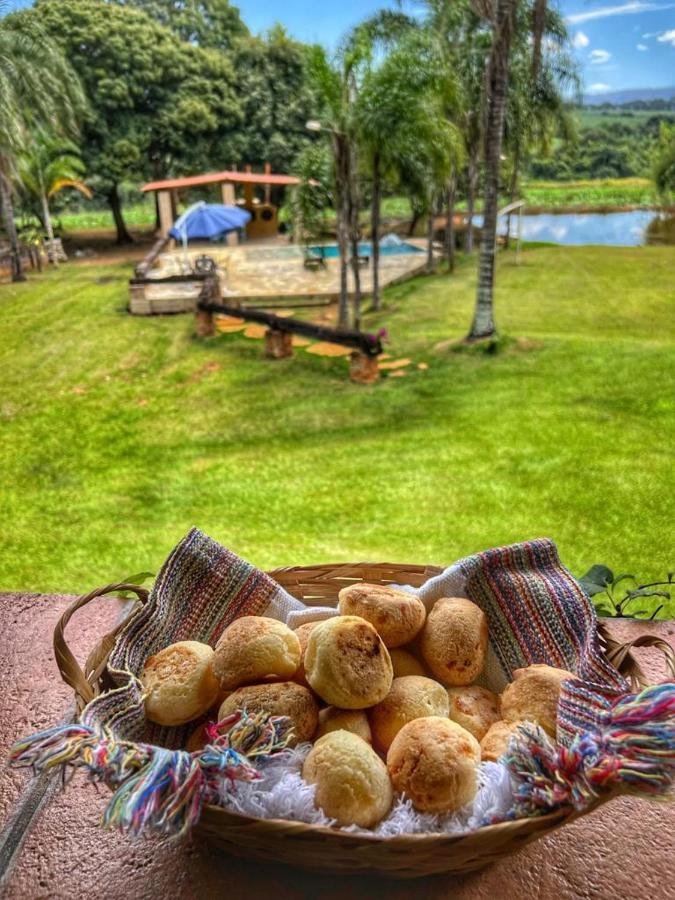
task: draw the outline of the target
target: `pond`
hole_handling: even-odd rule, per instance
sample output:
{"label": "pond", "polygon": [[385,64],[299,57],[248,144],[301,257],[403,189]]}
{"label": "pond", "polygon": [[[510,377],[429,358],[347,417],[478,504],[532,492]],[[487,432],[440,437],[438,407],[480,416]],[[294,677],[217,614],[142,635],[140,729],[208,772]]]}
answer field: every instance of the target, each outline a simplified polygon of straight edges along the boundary
{"label": "pond", "polygon": [[[550,242],[567,245],[585,245],[589,244],[615,246],[666,245],[675,245],[675,214],[654,210],[635,210],[609,213],[555,213],[523,214],[522,219],[522,240]],[[513,215],[511,223],[511,235],[516,236],[518,227],[517,216]],[[498,230],[503,235],[506,229],[506,219],[500,219]]]}

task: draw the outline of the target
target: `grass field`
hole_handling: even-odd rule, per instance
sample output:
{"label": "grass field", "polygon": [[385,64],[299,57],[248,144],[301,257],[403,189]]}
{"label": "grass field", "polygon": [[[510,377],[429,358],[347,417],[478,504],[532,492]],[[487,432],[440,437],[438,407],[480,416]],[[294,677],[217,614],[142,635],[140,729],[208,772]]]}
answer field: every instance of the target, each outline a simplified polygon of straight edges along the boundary
{"label": "grass field", "polygon": [[651,110],[627,110],[619,109],[603,110],[591,106],[576,110],[581,129],[594,128],[608,124],[620,123],[625,126],[636,128],[642,127],[647,120],[657,116],[661,118],[666,117],[675,118],[675,111]]}
{"label": "grass field", "polygon": [[264,361],[260,342],[235,334],[195,340],[191,317],[132,318],[125,311],[129,266],[73,263],[17,286],[0,285],[3,326],[0,338],[0,466],[3,472],[3,541],[0,547],[0,588],[76,592],[146,569],[156,571],[171,548],[194,523],[261,566],[366,559],[445,563],[486,547],[541,535],[554,537],[567,564],[578,574],[597,561],[652,581],[672,567],[668,536],[672,520],[672,379],[674,364],[671,310],[672,253],[658,248],[527,248],[518,268],[510,256],[500,258],[497,317],[504,334],[523,338],[495,356],[459,351],[448,343],[466,333],[475,285],[475,262],[463,261],[454,276],[439,275],[396,286],[386,294],[386,311],[368,326],[386,325],[391,335],[390,353],[429,364],[369,389],[348,383],[345,362],[297,352],[292,360]]}
{"label": "grass field", "polygon": [[658,205],[658,198],[650,181],[643,178],[621,178],[623,179],[585,180],[562,182],[530,181],[523,184],[521,195],[529,205],[552,208],[567,207],[605,206],[609,207],[622,206]]}

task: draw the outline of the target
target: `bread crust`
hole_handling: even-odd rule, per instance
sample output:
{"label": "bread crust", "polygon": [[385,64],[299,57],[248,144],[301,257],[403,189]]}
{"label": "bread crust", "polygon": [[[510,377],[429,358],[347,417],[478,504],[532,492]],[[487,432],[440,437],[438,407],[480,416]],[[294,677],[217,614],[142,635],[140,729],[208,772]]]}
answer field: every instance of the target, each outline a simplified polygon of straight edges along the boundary
{"label": "bread crust", "polygon": [[449,701],[449,717],[470,732],[480,741],[491,726],[501,718],[499,696],[477,684],[464,687],[451,687],[447,689]]}
{"label": "bread crust", "polygon": [[316,740],[332,731],[343,730],[353,733],[365,740],[368,744],[372,744],[372,735],[367,713],[363,710],[347,710],[331,706],[319,711],[319,724],[316,734]]}
{"label": "bread crust", "polygon": [[426,676],[427,673],[422,664],[411,652],[403,648],[393,648],[389,650],[393,668],[394,678],[410,675],[415,675]]}
{"label": "bread crust", "polygon": [[338,609],[341,615],[353,615],[361,617],[373,625],[388,648],[398,647],[412,641],[422,628],[426,617],[426,610],[423,603],[412,594],[383,585],[364,583],[357,583],[342,589],[338,596]]}
{"label": "bread crust", "polygon": [[226,628],[215,646],[214,671],[223,690],[231,690],[245,684],[258,683],[264,680],[288,680],[297,672],[301,657],[300,642],[297,635],[283,623],[275,619],[261,616],[244,616],[237,619]]}
{"label": "bread crust", "polygon": [[477,789],[477,768],[480,761],[480,747],[478,742],[471,734],[456,723],[446,718],[428,717],[414,720],[403,727],[396,736],[387,754],[387,766],[395,791],[404,793],[419,811],[437,814],[457,811],[473,799]]}
{"label": "bread crust", "polygon": [[551,737],[556,738],[557,712],[561,686],[564,681],[576,677],[572,672],[542,664],[534,664],[527,667],[515,670],[512,674],[513,680],[504,690],[501,696],[502,716],[504,720],[512,722],[525,719],[537,722]]}
{"label": "bread crust", "polygon": [[408,723],[416,719],[431,716],[448,716],[449,702],[446,689],[436,681],[424,676],[411,675],[394,678],[390,691],[382,701],[367,712],[373,737],[373,743],[376,748],[386,753],[398,732]]}
{"label": "bread crust", "polygon": [[318,623],[310,633],[304,659],[306,678],[312,689],[328,704],[345,709],[363,709],[380,702],[389,691],[393,678],[393,669],[387,648],[373,626],[362,618],[354,616],[337,616]]}
{"label": "bread crust", "polygon": [[319,708],[316,700],[309,689],[294,682],[283,682],[244,686],[237,689],[221,704],[218,714],[219,721],[239,709],[245,709],[250,713],[266,712],[275,716],[287,716],[291,721],[292,735],[288,746],[294,746],[298,743],[312,740],[317,727]]}
{"label": "bread crust", "polygon": [[207,712],[217,698],[220,687],[213,670],[214,652],[209,645],[194,641],[181,641],[173,644],[146,659],[141,676],[145,697],[145,713],[148,720],[162,726],[177,726],[192,721]]}
{"label": "bread crust", "polygon": [[369,745],[355,734],[342,730],[329,732],[317,741],[305,760],[302,773],[305,782],[315,785],[315,804],[328,816],[335,819],[340,826],[357,825],[364,828],[372,828],[389,812],[393,798],[393,792],[386,766]]}
{"label": "bread crust", "polygon": [[442,598],[437,600],[428,616],[421,634],[420,649],[424,661],[436,678],[446,685],[459,686],[471,684],[482,671],[488,642],[488,629],[486,616],[478,606],[466,598]]}

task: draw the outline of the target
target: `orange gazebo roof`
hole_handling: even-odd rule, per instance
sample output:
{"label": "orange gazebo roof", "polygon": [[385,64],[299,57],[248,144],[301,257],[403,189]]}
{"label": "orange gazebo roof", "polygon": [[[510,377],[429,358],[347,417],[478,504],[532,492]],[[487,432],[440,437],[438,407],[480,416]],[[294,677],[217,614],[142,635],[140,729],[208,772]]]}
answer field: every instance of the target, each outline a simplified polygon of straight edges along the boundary
{"label": "orange gazebo roof", "polygon": [[294,176],[268,173],[260,173],[233,171],[225,171],[214,173],[207,173],[200,175],[156,181],[145,184],[140,190],[147,192],[185,188],[211,184],[226,183],[256,184],[265,185],[296,185],[300,183],[300,179]]}

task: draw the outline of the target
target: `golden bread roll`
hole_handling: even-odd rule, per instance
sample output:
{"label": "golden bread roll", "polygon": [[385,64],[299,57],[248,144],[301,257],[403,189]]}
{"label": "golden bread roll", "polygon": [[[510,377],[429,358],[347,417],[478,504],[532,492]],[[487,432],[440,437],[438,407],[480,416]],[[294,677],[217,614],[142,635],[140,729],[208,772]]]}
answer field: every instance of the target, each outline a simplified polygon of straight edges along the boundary
{"label": "golden bread roll", "polygon": [[393,669],[394,677],[400,677],[410,675],[426,676],[426,671],[417,658],[410,652],[402,648],[393,648],[389,650]]}
{"label": "golden bread roll", "polygon": [[345,709],[363,709],[380,702],[389,691],[393,677],[392,665],[387,648],[373,626],[362,618],[354,616],[337,616],[318,623],[310,633],[305,654],[304,663],[307,680],[312,689],[328,704]]}
{"label": "golden bread roll", "polygon": [[527,723],[521,721],[507,722],[503,720],[499,720],[492,725],[480,741],[481,753],[481,757],[482,761],[486,761],[497,762],[502,755],[507,751],[509,742],[511,737],[517,730],[519,726]]}
{"label": "golden bread roll", "polygon": [[261,616],[243,616],[230,624],[222,634],[216,645],[214,663],[214,671],[223,690],[231,690],[244,684],[258,682],[268,679],[285,680],[291,678],[299,667],[301,654],[300,642],[296,634],[283,623],[275,619]]}
{"label": "golden bread roll", "polygon": [[171,726],[184,724],[206,713],[217,698],[220,687],[213,670],[214,652],[209,645],[193,641],[183,641],[172,644],[146,660],[141,676],[145,697],[145,712],[148,720],[160,725]]}
{"label": "golden bread roll", "polygon": [[298,668],[293,676],[292,680],[307,687],[309,687],[306,677],[304,665],[304,656],[306,649],[309,635],[318,622],[310,622],[299,626],[298,628],[294,629],[294,633],[299,638],[301,652],[300,663]]}
{"label": "golden bread roll", "polygon": [[396,736],[387,754],[387,766],[395,791],[404,793],[419,811],[437,814],[459,810],[473,799],[477,790],[477,769],[480,762],[480,745],[473,735],[451,720],[440,717],[429,717],[414,720],[403,727]]}
{"label": "golden bread roll", "polygon": [[224,701],[219,710],[218,717],[219,722],[234,711],[244,709],[249,713],[267,712],[274,716],[287,716],[291,721],[293,734],[289,746],[312,739],[318,724],[318,705],[310,690],[293,682],[284,682],[247,686],[237,689]]}
{"label": "golden bread roll", "polygon": [[431,716],[448,716],[449,704],[447,691],[440,683],[424,676],[411,675],[394,678],[390,691],[380,703],[370,709],[368,714],[374,745],[379,749],[386,752],[397,734],[407,723],[420,718]]}
{"label": "golden bread roll", "polygon": [[423,626],[426,616],[426,610],[423,603],[412,594],[388,586],[364,583],[357,583],[344,588],[339,593],[338,610],[341,615],[352,615],[361,617],[373,625],[388,648],[398,647],[413,640]]}
{"label": "golden bread roll", "polygon": [[203,723],[196,728],[191,734],[188,739],[185,748],[189,752],[197,752],[201,750],[206,746],[208,739],[206,728],[207,728],[207,723]]}
{"label": "golden bread roll", "polygon": [[574,674],[566,670],[556,668],[543,664],[535,664],[528,667],[515,670],[512,674],[513,680],[504,690],[501,696],[502,718],[511,722],[524,719],[537,722],[551,737],[556,738],[557,709],[562,681],[575,678]]}
{"label": "golden bread roll", "polygon": [[317,739],[333,731],[344,730],[357,735],[371,745],[372,737],[367,715],[363,710],[347,710],[329,706],[319,712],[319,725],[316,735]]}
{"label": "golden bread roll", "polygon": [[423,659],[433,674],[446,685],[458,686],[470,684],[482,672],[488,641],[488,630],[486,617],[480,608],[469,600],[462,598],[445,598],[437,600],[426,620],[420,639],[420,648]]}
{"label": "golden bread roll", "polygon": [[357,825],[364,828],[373,827],[389,812],[393,797],[393,792],[386,766],[371,747],[361,737],[344,730],[327,733],[317,741],[303,763],[302,775],[305,781],[316,786],[315,805],[323,811],[325,815],[336,820],[339,825]]}
{"label": "golden bread roll", "polygon": [[499,697],[490,691],[477,685],[463,687],[452,687],[447,689],[450,704],[449,717],[470,732],[480,741],[492,725],[500,719],[500,704]]}

